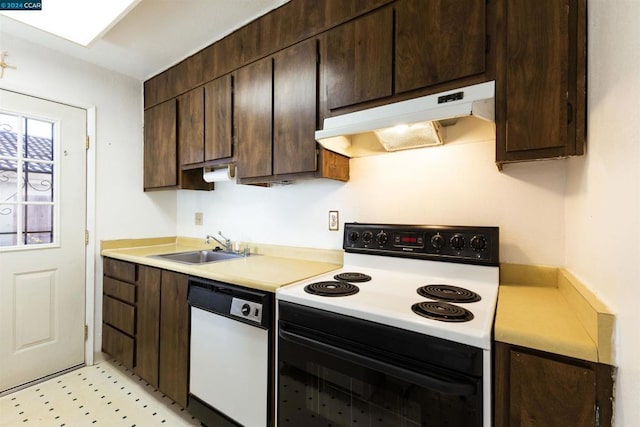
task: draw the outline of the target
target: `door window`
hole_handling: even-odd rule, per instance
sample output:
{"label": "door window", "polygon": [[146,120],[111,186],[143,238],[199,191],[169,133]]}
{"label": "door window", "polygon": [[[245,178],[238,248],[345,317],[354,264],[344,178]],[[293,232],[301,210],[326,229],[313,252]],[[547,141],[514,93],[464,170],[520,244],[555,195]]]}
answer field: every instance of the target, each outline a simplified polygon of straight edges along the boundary
{"label": "door window", "polygon": [[56,127],[54,122],[0,111],[0,249],[47,245],[56,243],[57,232],[54,220],[57,216],[57,186],[55,185],[58,171],[57,164],[57,148]]}

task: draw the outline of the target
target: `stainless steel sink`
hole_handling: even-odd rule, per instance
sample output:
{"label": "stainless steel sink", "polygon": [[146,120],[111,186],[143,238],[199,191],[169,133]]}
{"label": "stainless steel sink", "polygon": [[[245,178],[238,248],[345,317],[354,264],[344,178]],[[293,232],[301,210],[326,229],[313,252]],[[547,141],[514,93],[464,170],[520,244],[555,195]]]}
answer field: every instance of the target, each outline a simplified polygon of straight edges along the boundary
{"label": "stainless steel sink", "polygon": [[205,250],[197,250],[199,251],[194,251],[174,253],[158,255],[153,255],[150,257],[189,264],[200,264],[224,261],[245,257],[245,255],[232,252]]}

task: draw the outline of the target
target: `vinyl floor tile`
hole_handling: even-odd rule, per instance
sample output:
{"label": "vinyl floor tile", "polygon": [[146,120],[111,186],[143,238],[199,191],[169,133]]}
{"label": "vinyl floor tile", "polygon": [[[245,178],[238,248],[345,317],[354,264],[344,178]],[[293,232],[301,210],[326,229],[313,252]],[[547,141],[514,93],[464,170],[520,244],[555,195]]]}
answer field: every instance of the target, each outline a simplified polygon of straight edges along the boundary
{"label": "vinyl floor tile", "polygon": [[0,398],[0,427],[37,426],[81,427],[86,426],[140,427],[167,426],[200,426],[199,422],[180,406],[138,377],[134,373],[117,362],[104,361],[93,366],[84,367]]}

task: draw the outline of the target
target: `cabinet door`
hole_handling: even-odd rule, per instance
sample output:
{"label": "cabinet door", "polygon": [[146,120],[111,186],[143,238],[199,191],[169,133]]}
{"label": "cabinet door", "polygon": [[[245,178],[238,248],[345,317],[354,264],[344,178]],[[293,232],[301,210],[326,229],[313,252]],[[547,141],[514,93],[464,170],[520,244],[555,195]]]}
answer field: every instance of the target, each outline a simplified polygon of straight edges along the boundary
{"label": "cabinet door", "polygon": [[589,426],[595,423],[595,375],[594,371],[585,367],[561,362],[521,352],[513,351],[511,355],[510,416],[511,421],[510,425],[536,425],[542,422],[548,425],[562,425]]}
{"label": "cabinet door", "polygon": [[161,282],[160,348],[159,355],[159,389],[169,397],[185,408],[187,404],[188,382],[189,327],[189,308],[187,300],[188,288],[188,275],[163,270]]}
{"label": "cabinet door", "polygon": [[585,76],[584,53],[586,49],[584,30],[586,20],[584,0],[542,0],[533,2],[526,0],[506,0],[500,3],[498,20],[502,23],[499,41],[497,95],[497,161],[501,162],[565,156],[582,153],[584,135],[580,128],[584,126],[584,102]]}
{"label": "cabinet door", "polygon": [[293,46],[281,52],[274,57],[274,122],[273,171],[274,175],[316,171],[317,167],[316,143],[314,133],[316,129],[317,112],[318,62],[317,40],[310,40]]}
{"label": "cabinet door", "polygon": [[401,0],[396,3],[395,92],[399,93],[429,86],[485,72],[486,13],[485,8],[486,0]]}
{"label": "cabinet door", "polygon": [[148,109],[144,113],[144,190],[174,186],[178,185],[177,162],[177,154],[176,105],[176,100],[173,99]]}
{"label": "cabinet door", "polygon": [[550,426],[578,426],[611,425],[606,418],[610,408],[609,397],[612,393],[611,370],[604,365],[536,351],[496,342],[495,351],[495,421],[496,427],[541,425]]}
{"label": "cabinet door", "polygon": [[391,8],[385,8],[338,27],[328,32],[327,36],[326,57],[324,64],[324,70],[326,85],[327,108],[330,110],[392,95],[392,55],[393,33],[393,12]]}
{"label": "cabinet door", "polygon": [[200,87],[181,95],[178,99],[178,141],[180,156],[180,165],[186,165],[203,162],[204,158],[204,88]]}
{"label": "cabinet door", "polygon": [[235,83],[235,127],[237,138],[238,157],[237,162],[237,178],[272,176],[272,59],[268,58],[240,68],[237,72]]}
{"label": "cabinet door", "polygon": [[232,89],[232,75],[226,75],[210,82],[204,87],[205,120],[204,125],[205,157],[205,161],[227,158],[232,156],[232,130],[233,120]]}
{"label": "cabinet door", "polygon": [[161,270],[143,265],[139,265],[139,279],[137,287],[137,323],[136,346],[136,363],[135,372],[139,376],[155,387],[158,387],[158,365],[159,343],[160,299]]}

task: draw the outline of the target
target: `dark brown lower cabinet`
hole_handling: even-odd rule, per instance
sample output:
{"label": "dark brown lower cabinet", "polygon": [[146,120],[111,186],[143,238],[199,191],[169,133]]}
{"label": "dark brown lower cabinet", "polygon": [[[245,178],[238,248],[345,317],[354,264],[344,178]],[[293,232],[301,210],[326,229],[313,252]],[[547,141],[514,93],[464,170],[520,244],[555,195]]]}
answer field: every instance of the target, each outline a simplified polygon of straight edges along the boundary
{"label": "dark brown lower cabinet", "polygon": [[137,304],[137,324],[136,347],[136,363],[135,372],[139,376],[155,387],[158,387],[158,365],[159,343],[160,311],[161,269],[139,265],[139,272],[137,288],[138,295]]}
{"label": "dark brown lower cabinet", "polygon": [[137,275],[137,264],[106,258],[103,265],[104,272],[103,289],[103,321],[102,350],[106,353],[117,359],[128,368],[135,368],[135,354],[136,314],[135,295]]}
{"label": "dark brown lower cabinet", "polygon": [[[189,337],[189,308],[187,300],[188,284],[188,276],[186,275],[151,267],[105,258],[105,266],[103,306],[103,351],[134,370],[136,374],[186,409],[188,388]],[[122,282],[128,279],[131,283]]]}
{"label": "dark brown lower cabinet", "polygon": [[105,322],[103,325],[102,350],[116,359],[122,362],[123,365],[129,368],[133,368],[134,364],[134,358],[135,340],[131,337],[119,331]]}
{"label": "dark brown lower cabinet", "polygon": [[170,271],[162,270],[161,297],[159,369],[159,389],[169,397],[182,406],[187,407],[189,346],[189,308],[187,300],[188,288],[188,276]]}
{"label": "dark brown lower cabinet", "polygon": [[571,358],[502,343],[496,341],[495,352],[495,388],[494,392],[495,414],[495,427],[507,426],[611,426],[613,381],[614,368],[608,365]]}

